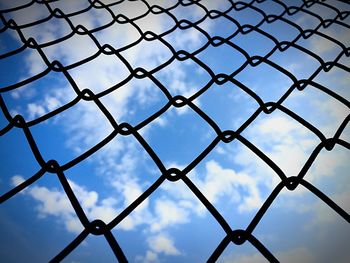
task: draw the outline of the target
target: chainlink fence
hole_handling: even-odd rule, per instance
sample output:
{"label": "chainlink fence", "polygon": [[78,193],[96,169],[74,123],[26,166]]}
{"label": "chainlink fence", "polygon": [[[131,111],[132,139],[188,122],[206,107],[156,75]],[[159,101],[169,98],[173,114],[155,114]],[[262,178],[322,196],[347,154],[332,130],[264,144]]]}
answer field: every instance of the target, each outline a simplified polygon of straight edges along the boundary
{"label": "chainlink fence", "polygon": [[[0,131],[1,136],[16,128],[23,131],[33,154],[41,169],[31,177],[4,194],[0,198],[2,204],[47,174],[56,174],[84,229],[76,238],[56,255],[52,255],[52,262],[59,262],[79,246],[88,235],[101,235],[105,237],[119,262],[127,262],[128,258],[111,231],[167,180],[172,182],[183,181],[186,185],[206,208],[225,232],[225,236],[208,258],[208,262],[216,262],[230,242],[239,245],[248,242],[253,246],[270,262],[278,262],[278,258],[270,252],[268,248],[254,236],[254,230],[278,195],[285,188],[292,191],[301,185],[323,201],[350,224],[350,216],[325,194],[305,179],[305,175],[322,149],[331,151],[336,144],[350,150],[350,143],[339,138],[350,120],[350,114],[346,117],[338,128],[333,137],[327,138],[320,130],[292,111],[283,106],[283,102],[293,93],[302,92],[307,88],[317,89],[350,109],[350,102],[332,90],[332,87],[326,87],[313,80],[321,73],[330,71],[335,66],[349,73],[350,68],[341,63],[341,59],[350,55],[350,48],[337,39],[321,32],[320,30],[336,25],[349,31],[350,27],[346,20],[350,13],[350,4],[346,1],[272,1],[282,12],[269,13],[260,6],[265,0],[241,1],[228,0],[225,10],[210,9],[200,0],[184,0],[176,1],[164,7],[163,0],[151,5],[148,0],[139,0],[148,8],[144,13],[131,19],[123,14],[115,14],[112,10],[128,0],[111,1],[97,0],[89,0],[85,9],[68,13],[51,5],[57,0],[33,0],[26,3],[0,11],[1,23],[0,34],[13,31],[22,42],[22,46],[9,52],[0,54],[0,60],[5,60],[28,49],[37,51],[47,68],[40,73],[12,84],[0,88],[0,104],[2,112],[8,122]],[[132,203],[109,223],[98,219],[89,221],[65,175],[65,171],[80,163],[106,145],[117,136],[133,136],[149,155],[159,169],[159,178]],[[224,218],[187,175],[221,142],[229,144],[234,141],[238,141],[274,170],[280,181],[245,229],[232,229]],[[113,133],[76,158],[62,165],[55,160],[45,160],[31,132],[31,128],[65,111],[81,101],[93,102],[109,121],[113,128]],[[184,169],[174,167],[167,169],[155,152],[138,131],[149,124],[172,107],[180,108],[185,106],[189,107],[215,131],[216,136],[200,154]],[[275,111],[279,111],[289,116],[314,134],[320,141],[297,176],[289,176],[254,144],[240,134],[260,115],[269,114]],[[2,94],[18,89],[43,77],[51,72],[57,72],[69,82],[76,95],[75,99],[64,105],[31,121],[26,121],[22,115],[13,116]],[[161,109],[134,126],[128,123],[119,123],[100,100],[134,79],[147,79],[153,82],[166,97],[167,101]],[[230,82],[247,94],[260,105],[255,112],[236,130],[221,130],[215,121],[197,106],[193,102],[214,85],[222,85]],[[129,76],[119,83],[98,93],[79,87],[71,76],[69,71],[97,58],[101,54],[113,57],[124,64],[129,72]],[[189,97],[182,95],[172,96],[166,86],[155,77],[155,72],[166,71],[171,62],[190,60],[198,65],[210,75],[210,81]],[[262,63],[287,76],[293,83],[277,101],[265,101],[250,88],[237,80],[236,75],[245,70],[247,66],[256,67]],[[72,64],[63,65],[62,61],[49,61],[44,49],[77,35],[89,37],[96,45],[99,52]],[[133,68],[121,52],[139,44],[142,39],[148,42],[159,41],[173,54],[169,60],[148,71],[144,68]],[[213,70],[196,56],[211,46],[215,48],[225,44],[242,55],[246,60],[231,74],[220,73],[216,75]],[[289,71],[268,59],[276,52],[284,52],[292,47],[311,57],[319,63],[319,67],[306,79],[299,79]],[[128,24],[138,31],[139,39],[125,46],[116,48],[108,43],[100,43],[93,34],[109,27],[114,24]],[[36,39],[24,35],[22,31],[53,19],[64,20],[70,27],[70,33],[59,38],[39,44]],[[205,43],[195,51],[177,50],[166,40],[166,36],[177,30],[194,29],[207,39]],[[272,49],[263,56],[251,56],[245,51],[246,47],[235,44],[235,38],[238,34],[247,35],[257,32],[275,43]],[[317,54],[298,44],[302,40],[306,40],[314,35],[326,39],[340,48],[340,52],[333,61],[325,61]],[[143,32],[135,21],[151,15],[165,15],[174,21],[174,26],[166,31],[157,33],[151,31]],[[92,8],[108,13],[112,19],[101,26],[91,29],[81,24],[75,26],[72,21],[73,17],[89,12]],[[38,7],[47,9],[49,15],[36,21],[19,25],[14,19],[6,19],[6,15],[21,10]],[[200,26],[207,20],[221,19],[226,19],[234,24],[231,34],[227,37],[209,34]],[[298,32],[294,39],[283,42],[261,28],[265,24],[271,24],[281,21]],[[171,11],[182,6],[190,8],[194,7],[202,9],[206,15],[195,21],[177,18]],[[253,24],[240,24],[230,12],[242,12],[248,10],[263,19]],[[300,14],[311,17],[318,21],[316,27],[304,29],[292,17]],[[311,10],[314,5],[333,12],[334,16],[325,18]]]}

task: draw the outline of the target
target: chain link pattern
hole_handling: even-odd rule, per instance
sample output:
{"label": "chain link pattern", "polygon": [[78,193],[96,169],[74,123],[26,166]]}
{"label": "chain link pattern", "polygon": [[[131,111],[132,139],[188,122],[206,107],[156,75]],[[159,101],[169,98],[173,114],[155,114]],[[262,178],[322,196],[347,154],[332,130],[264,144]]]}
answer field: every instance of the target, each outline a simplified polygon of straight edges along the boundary
{"label": "chain link pattern", "polygon": [[[225,236],[208,258],[208,262],[215,262],[231,242],[239,246],[248,240],[270,263],[279,261],[254,235],[254,230],[283,188],[293,191],[302,185],[324,202],[350,224],[350,215],[308,181],[304,177],[322,149],[331,151],[336,144],[350,150],[350,143],[339,138],[350,120],[350,114],[346,117],[338,128],[333,137],[328,138],[318,129],[301,117],[284,106],[283,102],[293,93],[302,92],[306,87],[316,89],[333,98],[350,109],[350,102],[330,89],[313,80],[321,73],[330,71],[335,66],[349,73],[350,68],[340,62],[342,58],[350,56],[350,49],[338,40],[319,31],[335,24],[349,31],[350,27],[345,21],[350,12],[337,7],[349,5],[348,1],[296,1],[294,5],[288,5],[295,1],[272,1],[284,11],[277,14],[268,14],[259,6],[265,0],[255,0],[246,2],[229,0],[225,10],[209,10],[201,0],[180,0],[165,8],[160,5],[151,5],[145,0],[141,0],[148,9],[137,17],[130,18],[122,14],[114,14],[113,8],[128,0],[121,0],[107,4],[102,0],[89,0],[85,9],[67,13],[58,8],[52,8],[52,3],[58,0],[33,0],[25,4],[0,11],[1,24],[0,33],[15,31],[22,42],[22,46],[7,53],[0,54],[0,60],[5,60],[28,49],[37,51],[47,68],[41,72],[13,84],[0,88],[0,107],[9,124],[0,130],[0,137],[15,128],[22,130],[30,146],[32,152],[41,169],[35,174],[0,197],[1,204],[49,173],[56,175],[84,228],[82,232],[58,254],[52,258],[51,262],[60,262],[78,246],[89,235],[101,235],[105,237],[119,262],[129,261],[111,231],[167,180],[172,182],[183,181],[216,220],[225,232]],[[117,136],[133,136],[149,155],[159,169],[159,178],[133,202],[111,221],[107,223],[100,220],[89,221],[65,175],[65,171],[83,161],[106,145]],[[280,179],[280,183],[274,189],[245,229],[232,229],[223,217],[187,175],[221,142],[227,143],[238,141],[253,152],[256,156],[269,165]],[[113,127],[112,133],[81,155],[63,164],[55,160],[45,160],[31,132],[30,128],[63,112],[81,101],[93,102],[105,116]],[[155,152],[146,141],[139,131],[172,107],[180,108],[185,106],[189,107],[212,128],[217,135],[198,156],[183,169],[175,168],[167,169]],[[240,134],[261,114],[270,114],[275,111],[288,115],[319,138],[319,143],[296,176],[289,176],[254,144]],[[57,72],[69,82],[76,95],[72,101],[31,121],[26,121],[22,115],[12,116],[3,95],[5,92],[12,91],[43,77],[51,72]],[[100,100],[134,79],[150,79],[166,97],[167,101],[162,108],[134,126],[128,123],[119,123]],[[215,84],[220,85],[231,82],[256,101],[260,107],[236,130],[221,130],[215,120],[211,118],[193,102],[208,90]],[[101,54],[112,56],[127,67],[129,74],[123,81],[96,94],[90,89],[80,89],[68,71],[97,58]],[[188,98],[182,95],[172,96],[167,87],[155,77],[155,73],[167,70],[167,66],[176,61],[192,60],[210,75],[210,81]],[[293,83],[277,101],[264,101],[254,91],[237,80],[236,76],[248,66],[255,67],[263,63],[266,64],[289,78]],[[78,35],[88,37],[94,42],[98,50],[95,54],[69,65],[63,65],[62,61],[50,61],[45,53],[44,49]],[[121,52],[139,44],[143,40],[148,42],[159,41],[173,54],[167,61],[150,70],[139,67],[134,69]],[[276,51],[283,52],[292,47],[310,56],[320,64],[308,79],[299,79],[290,72],[269,59]],[[196,56],[211,46],[215,48],[225,44],[243,56],[245,60],[236,70],[229,74],[221,73],[215,74],[213,70]],[[100,43],[93,34],[109,27],[114,24],[128,24],[137,30],[139,38],[128,45],[116,48],[107,43]],[[53,19],[64,20],[70,27],[71,31],[66,35],[48,42],[38,43],[34,37],[26,38],[22,30],[47,22]],[[190,29],[196,30],[207,39],[202,46],[193,51],[177,50],[165,38],[177,29],[183,30]],[[263,56],[250,56],[244,48],[234,43],[238,34],[247,35],[255,32],[269,38],[274,44],[273,48]],[[330,41],[340,48],[340,52],[333,61],[325,61],[318,55],[299,44],[300,40],[308,40],[313,34]],[[166,15],[174,22],[174,26],[166,31],[158,34],[151,31],[143,32],[135,22],[151,14],[156,15]],[[93,9],[102,10],[110,14],[111,21],[92,30],[81,24],[74,25],[72,17],[88,12]],[[12,19],[6,20],[6,14],[39,6],[47,9],[49,15],[36,21],[19,25]],[[235,28],[228,37],[212,36],[200,26],[205,20],[215,20],[223,17],[234,24]],[[272,24],[281,21],[299,32],[291,41],[281,41],[261,28],[265,24]],[[196,21],[177,18],[171,11],[181,7],[194,7],[202,9],[205,15]],[[263,18],[255,24],[242,24],[229,14],[233,11],[238,12],[248,10]],[[319,23],[314,29],[304,29],[290,18],[297,14],[303,14],[315,18]],[[326,19],[310,10],[314,4],[333,11],[336,15]]]}

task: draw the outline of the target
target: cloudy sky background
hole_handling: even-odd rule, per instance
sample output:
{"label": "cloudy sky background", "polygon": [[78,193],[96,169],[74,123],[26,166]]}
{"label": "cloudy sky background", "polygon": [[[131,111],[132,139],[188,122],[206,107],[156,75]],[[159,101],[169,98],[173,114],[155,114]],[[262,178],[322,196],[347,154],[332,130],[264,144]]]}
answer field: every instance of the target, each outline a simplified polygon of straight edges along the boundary
{"label": "cloudy sky background", "polygon": [[[220,226],[181,180],[176,182],[165,181],[154,193],[112,231],[130,262],[205,262],[226,235]],[[55,175],[47,173],[40,179],[16,196],[0,205],[0,256],[8,262],[46,262],[59,252],[81,232],[83,228]],[[282,262],[328,262],[335,258],[340,262],[350,262],[350,256],[347,247],[350,235],[348,223],[314,195],[301,186],[292,192],[283,189],[254,231],[254,235]],[[134,137],[116,135],[105,147],[64,172],[89,220],[101,219],[107,224],[162,175],[155,164]],[[57,60],[64,66],[70,67],[69,72],[80,90],[87,88],[97,94],[104,92],[100,100],[113,116],[117,123],[127,122],[134,126],[162,108],[169,100],[149,78],[140,79],[132,78],[115,91],[107,90],[131,76],[129,70],[118,57],[101,53],[94,59],[80,66],[70,66],[100,51],[89,36],[74,34],[68,40],[42,48],[49,62]],[[233,229],[245,229],[263,203],[280,180],[277,174],[242,143],[237,140],[227,144],[221,142],[187,175],[223,216]],[[70,109],[29,128],[45,161],[52,159],[63,165],[76,158],[112,133],[113,127],[94,102],[81,100]],[[218,135],[189,105],[178,109],[172,106],[158,118],[139,131],[166,167],[183,169],[207,147]],[[279,110],[269,114],[261,113],[241,134],[274,161],[287,176],[297,175],[320,141],[318,137],[295,120]],[[75,99],[77,95],[62,73],[51,71],[42,78],[20,88],[0,92],[12,117],[20,113],[28,123]],[[229,82],[222,85],[215,84],[192,102],[216,122],[221,130],[236,130],[259,108],[259,104],[235,85]],[[319,129],[327,138],[331,138],[349,113],[349,104],[343,104],[312,86],[300,91],[296,90],[283,102],[283,106],[294,112]],[[322,191],[346,211],[350,212],[349,151],[344,147],[336,145],[332,151],[322,150],[304,178]],[[1,195],[40,170],[21,129],[13,128],[0,138],[1,174],[0,185]],[[181,95],[189,98],[209,82],[212,77],[193,60],[175,61],[154,75],[172,96]],[[258,94],[264,102],[276,102],[294,82],[289,77],[265,63],[254,67],[249,65],[234,78]],[[19,54],[0,60],[2,89],[47,70],[47,66],[35,49],[26,48]],[[120,53],[134,69],[140,66],[149,71],[173,57],[171,51],[159,40],[148,41],[143,38],[138,44]],[[215,47],[210,45],[195,57],[211,68],[214,74],[231,74],[247,60],[240,52],[227,44]],[[318,60],[290,46],[285,52],[277,51],[268,59],[290,72],[299,80],[309,78],[320,66]],[[66,258],[64,262],[114,262],[115,258],[103,236],[90,236]],[[40,45],[71,34],[72,30],[65,19],[53,17],[45,23],[21,29],[25,39],[32,37]],[[128,23],[114,23],[110,27],[93,33],[101,46],[108,44],[117,49],[141,39],[138,31]],[[207,38],[199,31],[193,28],[183,30],[177,29],[163,38],[177,50],[196,51],[207,43]],[[322,69],[313,81],[332,90],[349,101],[348,84],[350,80],[348,72],[336,66],[327,72]],[[318,55],[324,62],[333,61],[342,51],[342,47],[317,34],[306,39],[300,38],[297,43]],[[270,39],[257,32],[235,35],[232,42],[247,51],[250,56],[267,54],[275,45]],[[241,246],[230,244],[219,259],[220,262],[263,262],[267,261],[247,242]],[[114,21],[104,8],[91,8],[82,14],[71,16],[70,21],[74,27],[81,25],[90,30]],[[18,25],[24,25],[49,16],[50,12],[44,4],[35,3],[24,9],[2,14],[7,22],[13,18]],[[143,32],[150,31],[160,34],[174,27],[176,22],[168,15],[149,13],[146,17],[134,21]],[[229,37],[238,27],[223,16],[217,19],[208,18],[198,25],[211,36]],[[296,29],[282,21],[271,23],[264,22],[259,28],[271,34],[279,41],[291,41],[299,34]],[[121,14],[131,19],[144,14],[149,9],[143,1],[124,1],[109,7],[115,15]],[[198,6],[180,5],[170,11],[178,20],[198,21],[207,14]],[[0,34],[0,51],[3,55],[24,45],[15,30],[8,29]],[[242,25],[258,23],[264,18],[251,8],[227,13]],[[320,23],[319,19],[302,12],[283,16],[301,26],[304,30],[316,28]],[[89,1],[59,1],[48,4],[53,9],[58,8],[67,14],[90,7]],[[337,24],[319,30],[349,47],[348,28]],[[279,14],[284,10],[280,4],[266,1],[254,5],[268,14]],[[331,20],[337,15],[335,11],[320,4],[314,4],[309,10]],[[230,1],[208,1],[200,1],[206,8],[224,11],[230,8]],[[1,1],[1,9],[19,6],[30,1]],[[177,1],[147,1],[150,6],[158,4],[165,8],[175,5]],[[343,11],[349,10],[349,5],[336,1],[326,1]],[[338,62],[348,69],[350,58],[343,54]],[[339,137],[348,143],[350,138],[349,127]],[[9,124],[2,113],[1,128]],[[293,1],[293,5],[300,6],[302,1]],[[341,21],[349,25],[349,17]],[[106,5],[113,1],[100,1]]]}

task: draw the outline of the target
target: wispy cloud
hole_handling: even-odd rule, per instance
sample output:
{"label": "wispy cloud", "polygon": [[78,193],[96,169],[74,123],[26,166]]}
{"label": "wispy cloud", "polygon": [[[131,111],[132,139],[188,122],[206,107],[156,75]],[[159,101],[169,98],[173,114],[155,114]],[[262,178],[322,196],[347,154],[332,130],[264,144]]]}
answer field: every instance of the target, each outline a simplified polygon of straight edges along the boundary
{"label": "wispy cloud", "polygon": [[179,224],[183,224],[189,222],[190,216],[188,209],[185,207],[181,207],[181,203],[179,204],[171,200],[167,199],[159,199],[155,201],[155,213],[157,216],[150,225],[150,231],[158,231],[163,230],[172,226]]}
{"label": "wispy cloud", "polygon": [[138,262],[150,263],[153,262],[162,262],[159,257],[158,255],[173,256],[178,256],[182,254],[175,246],[174,244],[174,240],[172,239],[167,235],[163,233],[159,234],[149,237],[147,241],[149,248],[144,256],[139,255],[134,259]]}
{"label": "wispy cloud", "polygon": [[[300,247],[295,249],[276,253],[277,258],[282,262],[292,263],[293,262],[303,262],[307,263],[318,262],[314,254],[310,252],[307,248]],[[223,258],[222,262],[225,263],[248,263],[252,262],[257,263],[261,263],[266,262],[266,260],[261,254],[255,253],[257,254],[238,255],[240,256],[235,255],[227,256]]]}
{"label": "wispy cloud", "polygon": [[230,202],[238,204],[238,212],[249,212],[256,209],[262,205],[262,201],[256,179],[255,178],[245,173],[238,173],[231,169],[224,168],[217,162],[212,160],[205,163],[206,172],[203,181],[197,179],[195,180],[205,196],[207,197],[210,202],[216,205],[220,204],[224,198]]}
{"label": "wispy cloud", "polygon": [[[74,233],[80,233],[83,229],[83,227],[76,216],[75,212],[67,196],[63,190],[52,189],[42,186],[35,185],[27,188],[23,193],[31,197],[38,202],[36,209],[40,218],[45,218],[48,216],[53,216],[60,220],[58,221],[64,225],[67,231]],[[110,198],[99,200],[98,194],[94,191],[88,191],[84,188],[69,180],[69,182],[72,188],[89,218],[100,218],[103,220],[109,221],[113,219],[117,212],[114,207],[116,200]],[[17,175],[17,176],[12,177],[12,181],[13,185],[17,185],[23,181],[23,177]]]}
{"label": "wispy cloud", "polygon": [[174,241],[172,240],[168,237],[165,235],[161,234],[149,238],[148,241],[149,247],[154,251],[157,253],[163,253],[166,255],[178,255],[182,254],[178,250],[174,245]]}

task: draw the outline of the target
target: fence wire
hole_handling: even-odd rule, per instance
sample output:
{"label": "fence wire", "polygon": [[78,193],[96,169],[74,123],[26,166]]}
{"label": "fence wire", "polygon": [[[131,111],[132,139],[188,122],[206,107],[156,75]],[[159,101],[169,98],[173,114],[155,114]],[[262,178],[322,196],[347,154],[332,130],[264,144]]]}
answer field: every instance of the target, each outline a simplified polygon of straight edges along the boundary
{"label": "fence wire", "polygon": [[[7,53],[0,54],[0,60],[4,60],[25,50],[36,50],[46,65],[46,70],[11,85],[0,87],[0,104],[2,112],[9,123],[0,130],[1,137],[16,127],[22,130],[30,146],[32,152],[41,169],[35,174],[0,197],[0,204],[5,202],[47,174],[56,174],[84,229],[75,239],[52,258],[51,262],[59,262],[79,246],[88,235],[104,235],[118,262],[128,262],[127,258],[117,239],[111,231],[167,180],[172,182],[183,181],[216,220],[225,232],[225,236],[208,258],[208,262],[215,262],[230,243],[241,245],[247,241],[259,251],[270,263],[279,261],[260,240],[256,238],[253,232],[282,189],[286,188],[292,191],[301,185],[319,198],[350,224],[350,215],[316,187],[303,178],[323,148],[330,151],[338,144],[350,150],[350,143],[339,138],[350,120],[350,114],[346,117],[338,128],[333,137],[327,138],[322,132],[300,116],[283,106],[283,102],[294,92],[302,92],[307,87],[312,87],[335,99],[350,109],[350,102],[329,88],[313,80],[322,72],[329,72],[334,66],[350,73],[350,68],[340,62],[342,58],[350,56],[350,48],[340,41],[320,31],[335,24],[349,31],[350,27],[346,20],[350,11],[344,9],[347,4],[350,8],[348,1],[272,1],[284,11],[278,14],[268,14],[258,6],[265,0],[241,1],[228,0],[226,11],[210,10],[199,0],[180,0],[165,8],[160,5],[151,5],[145,0],[140,0],[148,9],[138,17],[130,18],[123,14],[115,14],[112,7],[117,7],[127,0],[106,3],[102,0],[89,0],[85,9],[67,13],[60,9],[52,7],[52,3],[58,0],[33,0],[24,4],[0,11],[0,17],[3,25],[0,29],[0,33],[15,31],[22,42],[22,46]],[[90,221],[81,206],[65,175],[65,171],[80,163],[106,145],[117,136],[133,136],[153,160],[159,170],[160,177],[133,202],[108,223],[98,219]],[[253,152],[259,158],[273,169],[280,182],[273,190],[245,229],[232,229],[224,218],[188,176],[189,172],[195,168],[216,146],[219,142],[231,143],[238,141]],[[114,131],[107,137],[79,156],[62,165],[55,160],[45,160],[31,132],[30,128],[60,114],[78,103],[80,101],[88,101],[95,104],[109,121]],[[139,131],[172,107],[180,108],[185,106],[189,107],[211,126],[216,136],[204,150],[185,169],[173,168],[167,169],[150,145],[146,141]],[[318,137],[320,141],[300,171],[296,176],[289,176],[274,162],[251,142],[240,134],[261,114],[270,114],[276,110],[291,117]],[[75,99],[64,105],[31,121],[26,121],[22,115],[11,116],[8,104],[2,96],[6,92],[16,90],[45,76],[51,72],[59,72],[70,84],[76,95]],[[167,103],[158,111],[134,126],[128,123],[119,123],[100,100],[134,79],[150,79],[167,98]],[[258,103],[260,107],[236,130],[221,130],[215,121],[192,102],[201,96],[215,84],[220,85],[230,82],[234,84]],[[89,89],[80,90],[69,71],[97,58],[101,54],[112,56],[125,65],[129,72],[129,77],[114,86],[97,93]],[[176,61],[192,60],[210,75],[210,81],[188,98],[182,95],[172,96],[167,87],[154,76],[156,72],[167,70],[167,66]],[[293,83],[277,101],[265,101],[252,90],[237,80],[236,75],[245,70],[247,66],[255,67],[263,63],[267,64],[290,78]],[[78,35],[89,37],[99,50],[94,54],[70,65],[63,65],[62,61],[50,61],[44,49]],[[159,41],[166,46],[173,55],[168,60],[149,71],[142,67],[134,68],[120,53],[137,45],[143,40],[150,42]],[[196,56],[210,46],[217,47],[226,44],[243,55],[246,60],[231,74],[220,73],[216,75],[213,70]],[[316,60],[320,66],[306,79],[299,79],[289,71],[268,59],[277,51],[284,52],[292,47]],[[136,29],[140,38],[124,47],[116,48],[107,43],[100,43],[93,34],[109,27],[115,24],[127,24]],[[63,37],[39,44],[35,38],[31,37],[26,38],[22,31],[54,19],[65,20],[72,31]],[[164,37],[179,29],[195,29],[206,38],[206,42],[199,48],[191,52],[186,50],[176,50]],[[235,38],[238,34],[247,35],[256,32],[261,34],[274,42],[273,48],[263,56],[250,56],[244,48],[235,44]],[[325,61],[318,55],[297,43],[314,35],[327,39],[340,48],[340,52],[333,61]],[[75,26],[72,21],[73,17],[87,12],[92,9],[104,10],[109,13],[113,20],[96,28],[90,29],[80,24]],[[151,15],[165,14],[175,23],[173,27],[159,34],[151,31],[143,32],[135,21]],[[17,11],[39,6],[47,9],[49,15],[36,21],[20,25],[13,19],[6,20],[6,15]],[[201,27],[202,21],[219,19],[224,17],[235,25],[234,29],[228,37],[212,36]],[[281,41],[261,28],[265,24],[271,24],[282,21],[299,32],[291,41]],[[178,19],[171,11],[182,6],[200,8],[206,14],[196,21]],[[242,24],[229,14],[233,11],[238,12],[250,10],[263,18],[255,24]],[[290,18],[298,14],[302,14],[315,18],[319,24],[313,29],[304,29]],[[310,9],[315,4],[335,13],[334,17],[325,19]]]}

